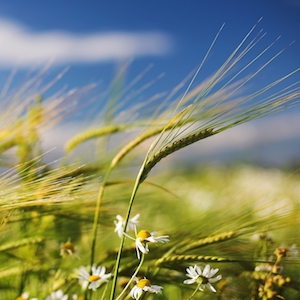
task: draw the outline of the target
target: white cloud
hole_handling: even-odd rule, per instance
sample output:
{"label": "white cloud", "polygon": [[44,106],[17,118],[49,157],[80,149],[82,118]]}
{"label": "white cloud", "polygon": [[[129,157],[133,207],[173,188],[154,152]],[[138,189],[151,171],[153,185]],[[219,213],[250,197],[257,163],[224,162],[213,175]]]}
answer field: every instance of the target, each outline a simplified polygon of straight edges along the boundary
{"label": "white cloud", "polygon": [[172,49],[172,40],[169,35],[159,32],[113,32],[86,34],[79,35],[67,32],[58,31],[38,32],[34,32],[22,25],[18,23],[6,20],[0,19],[0,68],[10,68],[14,66],[21,67],[29,67],[33,65],[48,63],[51,59],[57,64],[92,62],[115,60],[140,56],[165,55]]}

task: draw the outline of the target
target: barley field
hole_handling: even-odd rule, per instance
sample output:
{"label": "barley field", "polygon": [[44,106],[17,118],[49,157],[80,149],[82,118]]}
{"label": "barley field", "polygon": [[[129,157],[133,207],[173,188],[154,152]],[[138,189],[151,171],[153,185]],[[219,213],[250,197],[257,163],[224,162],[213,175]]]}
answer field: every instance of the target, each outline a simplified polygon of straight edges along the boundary
{"label": "barley field", "polygon": [[49,82],[43,82],[43,70],[29,79],[17,89],[7,93],[1,103],[0,148],[1,152],[0,207],[0,300],[45,299],[49,300],[144,299],[280,299],[295,300],[300,298],[300,264],[299,247],[300,201],[299,168],[287,170],[264,168],[248,164],[217,165],[195,161],[192,167],[173,158],[173,153],[180,155],[182,148],[199,147],[209,138],[235,126],[297,105],[300,98],[300,86],[298,81],[282,86],[287,78],[293,78],[299,68],[257,89],[244,92],[244,87],[275,59],[281,50],[249,73],[246,72],[270,47],[251,57],[251,51],[262,37],[253,33],[254,27],[232,54],[216,72],[199,84],[196,79],[207,57],[195,73],[177,86],[166,95],[156,95],[144,102],[128,105],[129,98],[142,93],[147,86],[140,86],[131,92],[138,82],[140,74],[130,83],[122,86],[124,71],[122,67],[104,96],[108,99],[75,135],[63,141],[64,151],[58,155],[55,149],[44,149],[43,138],[52,127],[63,132],[66,120],[86,119],[86,107],[100,104],[88,96],[93,86],[70,91],[60,90],[49,95],[49,89],[53,90],[61,74]]}

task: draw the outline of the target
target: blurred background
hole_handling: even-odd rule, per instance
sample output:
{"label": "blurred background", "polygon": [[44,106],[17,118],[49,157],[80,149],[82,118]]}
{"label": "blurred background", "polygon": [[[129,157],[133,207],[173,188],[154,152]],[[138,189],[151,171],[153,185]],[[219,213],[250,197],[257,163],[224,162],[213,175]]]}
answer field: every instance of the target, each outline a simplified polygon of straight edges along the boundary
{"label": "blurred background", "polygon": [[[199,76],[199,82],[214,73],[242,40],[249,30],[263,17],[256,29],[257,34],[261,28],[267,33],[257,46],[251,59],[280,36],[282,36],[258,63],[262,64],[286,46],[285,51],[260,74],[256,81],[266,85],[300,67],[300,0],[268,0],[236,1],[232,0],[196,1],[120,1],[78,1],[72,0],[44,2],[35,0],[0,0],[0,82],[1,98],[5,98],[8,93],[37,71],[48,65],[47,76],[53,78],[67,67],[68,71],[64,75],[53,87],[54,92],[66,86],[70,89],[96,83],[96,88],[100,93],[108,87],[122,64],[129,64],[124,85],[140,74],[147,70],[139,83],[140,86],[155,79],[155,83],[142,93],[138,100],[142,102],[155,94],[170,91],[188,75],[197,68],[222,25],[226,23]],[[221,163],[244,162],[256,163],[265,166],[298,167],[300,163],[300,107],[295,107],[289,110],[229,130],[184,150],[186,155],[179,154],[193,163],[195,160]],[[64,142],[76,134],[84,121],[82,111],[79,119],[73,119],[73,124],[66,124],[64,130],[51,130],[45,137],[45,147],[62,149]],[[299,71],[285,84],[300,81]]]}

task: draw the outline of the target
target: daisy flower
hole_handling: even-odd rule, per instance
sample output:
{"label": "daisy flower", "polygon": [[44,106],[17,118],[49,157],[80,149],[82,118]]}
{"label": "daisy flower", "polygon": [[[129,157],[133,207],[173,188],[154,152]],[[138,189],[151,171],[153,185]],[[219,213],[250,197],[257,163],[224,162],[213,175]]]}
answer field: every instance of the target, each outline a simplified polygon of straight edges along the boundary
{"label": "daisy flower", "polygon": [[62,291],[63,290],[58,290],[56,291],[51,293],[50,296],[46,297],[46,299],[44,300],[68,300],[68,295],[64,295]]}
{"label": "daisy flower", "polygon": [[[122,238],[124,231],[125,220],[121,215],[117,215],[116,218],[118,219],[114,221],[114,223],[116,227],[114,231],[115,232],[117,232],[120,238]],[[136,215],[130,219],[129,220],[127,224],[126,231],[127,233],[129,230],[133,230],[136,231],[136,226],[137,226],[139,222],[138,219],[140,215],[141,214],[138,214]]]}
{"label": "daisy flower", "polygon": [[149,233],[149,232],[145,230],[141,230],[136,236],[136,246],[137,256],[139,260],[140,258],[140,252],[147,254],[149,251],[148,243],[150,242],[153,243],[162,242],[160,243],[165,243],[169,242],[168,236],[155,236],[156,232]]}
{"label": "daisy flower", "polygon": [[106,270],[106,268],[101,266],[97,267],[94,264],[92,267],[92,274],[89,273],[85,267],[81,267],[78,271],[79,275],[77,277],[81,283],[81,284],[84,289],[88,287],[88,288],[93,290],[94,291],[101,285],[105,282],[109,282],[108,281],[112,274],[111,273],[105,274]]}
{"label": "daisy flower", "polygon": [[223,276],[219,275],[217,277],[213,278],[215,274],[220,270],[217,267],[216,269],[210,268],[210,265],[206,265],[203,270],[203,272],[202,272],[200,267],[196,265],[194,265],[194,267],[190,266],[190,267],[186,269],[187,273],[186,276],[191,278],[186,280],[182,283],[187,284],[200,283],[199,280],[203,281],[199,289],[201,291],[203,291],[205,287],[209,288],[212,292],[216,292],[215,288],[213,287],[211,283],[214,283],[220,280]]}
{"label": "daisy flower", "polygon": [[62,243],[60,246],[60,255],[63,256],[67,255],[74,256],[78,257],[78,256],[76,252],[76,248],[73,243],[72,244],[70,240],[69,239],[66,243]]}
{"label": "daisy flower", "polygon": [[142,293],[145,292],[156,293],[160,293],[161,295],[163,287],[156,285],[151,285],[150,281],[149,280],[145,278],[140,280],[137,279],[139,278],[135,278],[136,284],[132,289],[130,292],[130,296],[134,299],[139,299]]}

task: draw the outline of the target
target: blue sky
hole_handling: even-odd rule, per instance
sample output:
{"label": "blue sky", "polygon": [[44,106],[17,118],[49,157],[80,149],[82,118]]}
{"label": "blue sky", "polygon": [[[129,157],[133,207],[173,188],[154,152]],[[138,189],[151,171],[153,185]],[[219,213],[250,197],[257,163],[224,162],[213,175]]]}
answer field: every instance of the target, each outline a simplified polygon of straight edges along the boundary
{"label": "blue sky", "polygon": [[[69,70],[61,81],[61,85],[66,83],[71,87],[79,87],[95,82],[105,86],[110,82],[115,73],[118,62],[131,58],[132,60],[128,73],[129,80],[141,72],[149,65],[154,65],[144,80],[150,80],[164,73],[164,78],[158,81],[151,93],[159,92],[170,89],[178,83],[200,63],[220,27],[226,23],[199,77],[203,79],[217,69],[233,50],[256,22],[263,16],[257,30],[263,29],[267,34],[257,47],[262,50],[279,36],[282,36],[270,51],[268,58],[295,40],[293,45],[284,51],[269,67],[262,80],[271,81],[288,73],[300,66],[300,0],[252,0],[172,1],[71,1],[67,0],[63,1],[12,0],[8,1],[0,0],[0,80],[4,81],[15,67],[21,75],[36,66],[46,64],[49,60],[53,60],[51,71],[54,75],[68,65]],[[300,74],[296,74],[293,81],[300,80]],[[280,153],[284,155],[284,149]]]}
{"label": "blue sky", "polygon": [[[99,81],[104,74],[112,74],[114,65],[120,58],[120,52],[128,53],[128,57],[137,56],[132,65],[132,72],[139,72],[150,63],[154,65],[153,75],[165,72],[171,84],[177,83],[199,64],[219,28],[225,22],[225,26],[212,54],[213,58],[208,63],[211,70],[215,70],[219,65],[231,52],[260,17],[264,17],[259,27],[268,32],[261,45],[263,47],[281,35],[281,39],[274,48],[278,50],[295,40],[297,41],[274,64],[274,70],[276,65],[280,65],[281,74],[294,68],[296,63],[300,61],[300,0],[278,0],[226,1],[222,0],[212,1],[162,1],[158,2],[148,1],[60,1],[13,0],[11,1],[0,1],[0,16],[1,20],[9,21],[23,31],[19,35],[24,37],[25,33],[28,39],[35,37],[41,39],[52,34],[52,41],[59,43],[59,33],[62,40],[68,38],[73,39],[73,45],[82,45],[83,49],[72,49],[82,53],[72,57],[58,54],[56,59],[61,66],[71,66],[68,78],[70,84],[84,84],[94,81]],[[126,49],[112,44],[108,52],[112,53],[111,57],[99,54],[97,58],[92,49],[84,49],[84,38],[93,36],[99,39],[109,35],[119,39],[127,35],[128,40],[135,37],[138,41],[143,36],[144,40],[137,44],[134,49]],[[15,46],[15,55],[11,60],[7,59],[2,61],[2,68],[8,69],[13,65],[22,65],[21,57],[26,55],[24,50]],[[56,49],[48,49],[49,59],[56,55]],[[89,55],[95,58],[88,61],[85,57]],[[28,65],[34,64],[28,57]],[[15,41],[10,41],[13,48]],[[141,49],[144,43],[146,49]],[[46,56],[41,61],[48,60]],[[111,72],[106,72],[109,67]]]}

